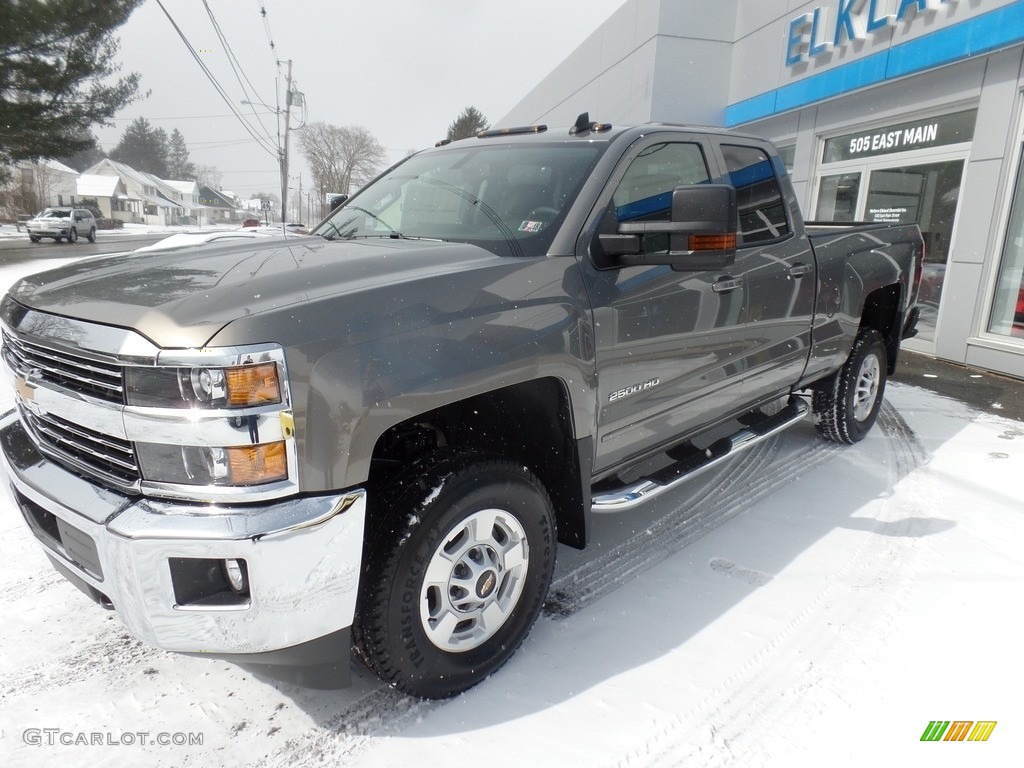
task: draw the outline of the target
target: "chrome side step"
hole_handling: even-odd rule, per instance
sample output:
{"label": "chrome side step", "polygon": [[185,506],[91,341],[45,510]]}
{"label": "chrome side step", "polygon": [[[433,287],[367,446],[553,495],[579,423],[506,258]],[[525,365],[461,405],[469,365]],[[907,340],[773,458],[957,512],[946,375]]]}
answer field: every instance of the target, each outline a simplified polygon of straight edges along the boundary
{"label": "chrome side step", "polygon": [[592,511],[600,513],[618,512],[631,509],[674,488],[698,474],[777,434],[787,428],[803,420],[809,409],[807,402],[800,397],[791,397],[789,403],[776,414],[760,418],[729,436],[721,438],[703,450],[688,446],[680,450],[668,451],[676,462],[652,475],[641,479],[627,486],[594,495],[592,499]]}

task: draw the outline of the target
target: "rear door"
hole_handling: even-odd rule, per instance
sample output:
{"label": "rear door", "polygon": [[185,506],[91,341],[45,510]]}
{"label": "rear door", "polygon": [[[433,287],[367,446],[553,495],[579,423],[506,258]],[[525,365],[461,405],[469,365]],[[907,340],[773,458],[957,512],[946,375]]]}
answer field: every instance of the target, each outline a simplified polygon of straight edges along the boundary
{"label": "rear door", "polygon": [[802,230],[802,221],[788,179],[776,154],[765,141],[717,136],[714,142],[719,162],[725,173],[725,181],[736,188],[739,213],[739,233],[736,269],[743,276],[747,308],[742,367],[746,399],[753,401],[785,391],[801,378],[808,357],[816,280],[814,255]]}

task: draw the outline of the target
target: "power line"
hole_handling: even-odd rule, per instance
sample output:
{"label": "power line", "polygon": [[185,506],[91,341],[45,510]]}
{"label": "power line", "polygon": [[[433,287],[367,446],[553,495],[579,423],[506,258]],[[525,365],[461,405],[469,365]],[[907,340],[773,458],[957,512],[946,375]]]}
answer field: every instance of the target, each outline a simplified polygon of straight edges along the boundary
{"label": "power line", "polygon": [[275,44],[272,38],[266,9],[263,0],[256,0],[262,18],[266,36],[274,61],[276,67],[280,70],[280,60],[277,56]]}
{"label": "power line", "polygon": [[156,0],[157,4],[165,14],[179,36],[185,44],[193,58],[199,65],[233,114],[242,124],[246,131],[258,144],[265,151],[273,157],[278,157],[277,148],[270,144],[268,139],[258,134],[255,129],[237,109],[226,92],[206,66],[189,41],[186,36],[164,6],[161,0]]}
{"label": "power line", "polygon": [[[228,117],[235,117],[235,113],[229,113],[225,114],[201,115],[151,117],[144,118],[149,121],[179,120],[192,119],[204,119]],[[128,117],[118,118],[108,118],[112,121],[133,121],[137,119]],[[263,112],[262,114],[276,114],[273,112]]]}
{"label": "power line", "polygon": [[[202,0],[203,5],[206,10],[216,34],[227,54],[229,64],[244,95],[245,100],[249,102],[250,110],[259,122],[264,131],[270,134],[257,111],[256,106],[250,102],[261,102],[265,101],[260,97],[255,88],[249,80],[215,17],[211,8],[206,0]],[[278,117],[277,124],[278,144],[280,147],[280,122]],[[252,91],[252,96],[246,88],[246,81]]]}

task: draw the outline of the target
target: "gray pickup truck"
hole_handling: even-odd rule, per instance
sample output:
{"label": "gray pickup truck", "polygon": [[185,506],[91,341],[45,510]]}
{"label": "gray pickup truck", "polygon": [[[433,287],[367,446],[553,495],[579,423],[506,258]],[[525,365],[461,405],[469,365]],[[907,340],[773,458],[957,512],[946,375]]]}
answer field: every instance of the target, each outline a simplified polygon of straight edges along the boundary
{"label": "gray pickup truck", "polygon": [[0,446],[15,501],[54,567],[97,602],[116,611],[136,638],[163,649],[261,664],[306,665],[307,674],[347,670],[351,649],[387,683],[417,696],[441,698],[463,691],[502,666],[521,644],[545,602],[559,544],[583,548],[594,513],[623,513],[812,414],[821,436],[848,444],[860,440],[874,423],[902,339],[914,333],[924,247],[917,226],[864,225],[806,230],[784,167],[771,143],[749,136],[667,125],[616,128],[582,117],[568,131],[536,126],[488,132],[412,155],[364,187],[307,236],[277,237],[83,261],[24,279],[12,287],[1,305],[4,366],[16,389],[16,409],[0,422]]}

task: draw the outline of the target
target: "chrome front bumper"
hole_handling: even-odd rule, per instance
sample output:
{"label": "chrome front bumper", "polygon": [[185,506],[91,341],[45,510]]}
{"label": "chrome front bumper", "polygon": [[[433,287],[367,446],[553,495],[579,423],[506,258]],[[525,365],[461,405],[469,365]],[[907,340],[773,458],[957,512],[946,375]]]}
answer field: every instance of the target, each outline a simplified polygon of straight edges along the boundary
{"label": "chrome front bumper", "polygon": [[[289,499],[249,506],[202,506],[123,495],[83,479],[44,457],[33,447],[15,413],[0,418],[0,453],[16,502],[37,540],[62,571],[103,603],[107,598],[131,632],[142,641],[168,651],[219,654],[264,654],[309,642],[350,627],[353,618],[360,572],[366,499],[363,489],[330,496]],[[182,570],[181,563],[215,563],[226,559],[245,560],[249,585],[248,594],[229,596],[229,601],[180,599],[191,588],[181,581],[196,568]]]}

